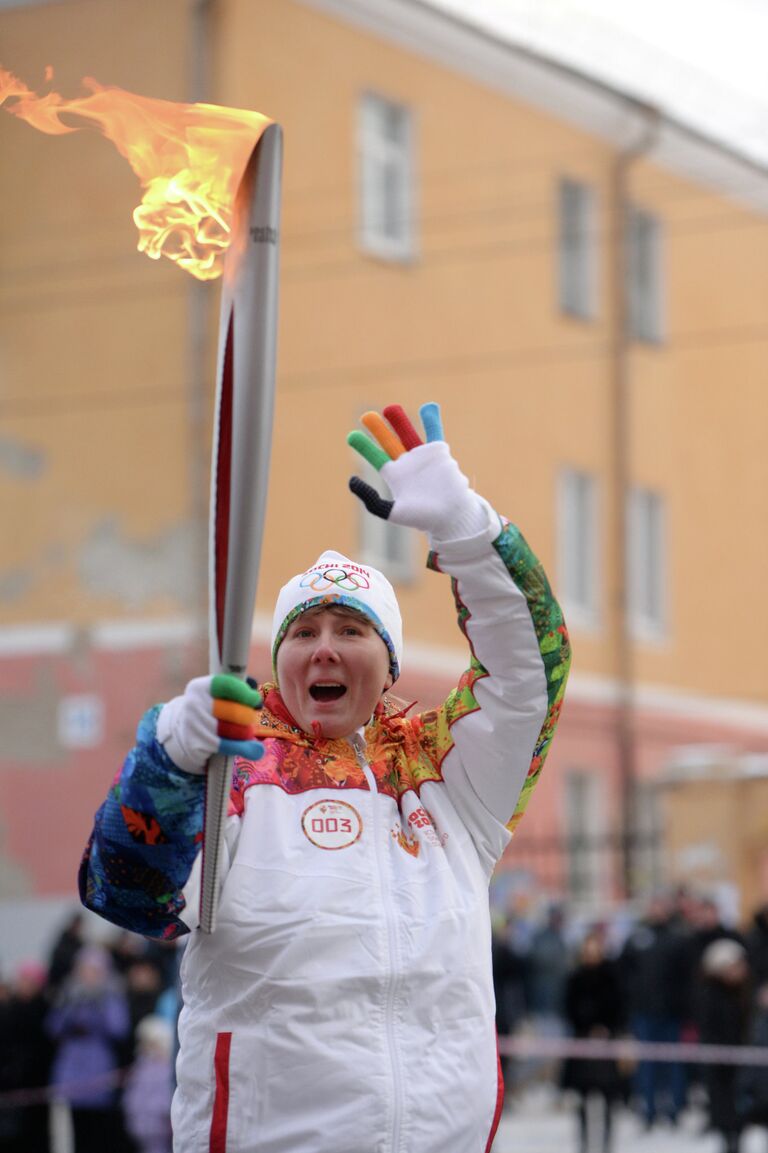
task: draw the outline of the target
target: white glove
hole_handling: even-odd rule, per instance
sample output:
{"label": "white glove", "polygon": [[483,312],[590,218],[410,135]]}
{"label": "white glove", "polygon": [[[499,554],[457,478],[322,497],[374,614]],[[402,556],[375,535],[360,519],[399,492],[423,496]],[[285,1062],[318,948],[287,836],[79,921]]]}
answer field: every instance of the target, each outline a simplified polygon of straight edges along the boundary
{"label": "white glove", "polygon": [[263,754],[263,743],[254,739],[253,728],[261,698],[259,692],[234,676],[220,675],[195,678],[188,683],[183,694],[164,704],[159,713],[156,732],[158,741],[175,764],[184,771],[202,774],[211,756],[219,753],[257,761]]}
{"label": "white glove", "polygon": [[378,470],[389,486],[393,499],[385,500],[369,485],[357,476],[350,479],[350,488],[363,502],[372,514],[395,523],[415,528],[428,533],[431,540],[444,542],[473,537],[490,524],[490,510],[486,502],[470,488],[469,482],[460,469],[443,437],[439,408],[436,404],[428,404],[419,409],[427,440],[425,444],[400,405],[387,406],[383,411],[394,432],[388,427],[377,413],[366,413],[362,420],[380,443],[360,432],[349,433],[348,442]]}

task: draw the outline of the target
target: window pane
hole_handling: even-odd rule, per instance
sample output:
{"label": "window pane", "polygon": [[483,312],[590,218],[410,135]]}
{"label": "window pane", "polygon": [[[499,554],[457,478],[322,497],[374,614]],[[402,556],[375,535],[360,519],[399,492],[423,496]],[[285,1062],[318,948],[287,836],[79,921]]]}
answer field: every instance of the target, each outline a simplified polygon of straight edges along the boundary
{"label": "window pane", "polygon": [[587,319],[594,314],[594,294],[595,262],[593,226],[594,200],[592,190],[586,185],[564,178],[559,186],[559,297],[562,311]]}
{"label": "window pane", "polygon": [[636,209],[630,209],[627,221],[629,322],[631,335],[641,340],[654,342],[660,340],[662,335],[661,312],[662,291],[661,272],[661,230],[659,220],[649,213]]}
{"label": "window pane", "polygon": [[371,94],[365,94],[361,100],[360,113],[360,231],[362,246],[380,256],[401,259],[411,256],[413,247],[411,211],[412,198],[411,117],[408,109]]}
{"label": "window pane", "polygon": [[629,606],[633,625],[637,628],[658,631],[664,627],[665,607],[665,572],[664,509],[662,496],[650,490],[638,488],[631,491],[627,522],[628,538],[627,546]]}
{"label": "window pane", "polygon": [[597,540],[596,485],[594,477],[584,471],[565,469],[560,473],[559,488],[559,522],[560,594],[567,609],[593,614],[597,605]]}

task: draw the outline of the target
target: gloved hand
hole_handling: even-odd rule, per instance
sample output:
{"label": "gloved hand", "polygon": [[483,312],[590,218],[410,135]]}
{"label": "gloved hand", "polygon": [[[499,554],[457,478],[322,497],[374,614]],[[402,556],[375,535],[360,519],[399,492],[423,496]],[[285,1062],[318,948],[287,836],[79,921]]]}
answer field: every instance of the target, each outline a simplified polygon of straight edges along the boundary
{"label": "gloved hand", "polygon": [[427,440],[425,444],[400,405],[388,405],[383,411],[391,429],[377,412],[368,412],[360,419],[376,440],[359,431],[353,431],[347,436],[348,443],[379,471],[389,487],[394,499],[385,501],[369,484],[355,475],[348,486],[374,516],[427,532],[432,540],[446,542],[476,535],[488,522],[488,506],[470,487],[468,481],[453,458],[444,439],[439,404],[429,403],[420,407],[420,415]]}
{"label": "gloved hand", "polygon": [[196,678],[188,683],[183,694],[164,704],[158,716],[157,738],[175,765],[188,772],[202,773],[210,757],[219,754],[257,760],[263,756],[263,743],[254,738],[256,712],[264,700],[255,686],[227,673]]}

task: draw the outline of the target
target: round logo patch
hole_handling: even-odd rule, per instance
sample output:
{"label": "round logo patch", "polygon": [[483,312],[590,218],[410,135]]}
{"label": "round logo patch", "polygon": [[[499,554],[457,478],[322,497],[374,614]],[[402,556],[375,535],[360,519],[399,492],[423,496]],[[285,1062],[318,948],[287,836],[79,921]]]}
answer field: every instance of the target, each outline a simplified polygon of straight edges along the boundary
{"label": "round logo patch", "polygon": [[346,802],[323,800],[314,803],[304,810],[301,819],[302,829],[309,840],[317,847],[328,850],[336,850],[348,847],[356,842],[361,835],[363,826],[361,817],[355,808]]}

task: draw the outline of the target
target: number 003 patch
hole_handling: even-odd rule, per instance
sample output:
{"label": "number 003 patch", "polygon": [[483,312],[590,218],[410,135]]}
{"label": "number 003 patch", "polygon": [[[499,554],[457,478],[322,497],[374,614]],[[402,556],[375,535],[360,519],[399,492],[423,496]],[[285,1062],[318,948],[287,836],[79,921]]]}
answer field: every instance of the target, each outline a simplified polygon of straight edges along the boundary
{"label": "number 003 patch", "polygon": [[346,802],[322,800],[310,805],[302,814],[301,821],[302,829],[309,840],[317,847],[328,850],[336,850],[348,847],[358,840],[362,832],[363,825],[361,817],[355,808]]}

